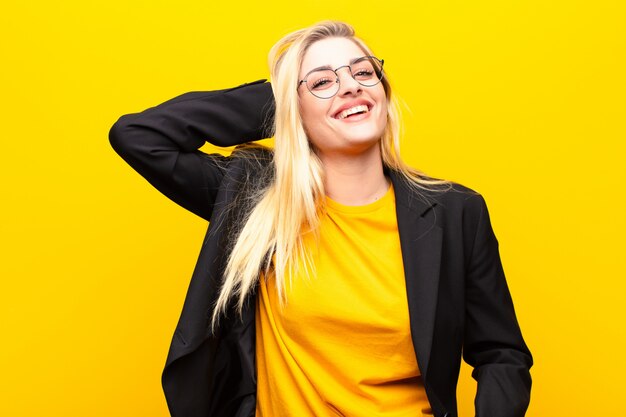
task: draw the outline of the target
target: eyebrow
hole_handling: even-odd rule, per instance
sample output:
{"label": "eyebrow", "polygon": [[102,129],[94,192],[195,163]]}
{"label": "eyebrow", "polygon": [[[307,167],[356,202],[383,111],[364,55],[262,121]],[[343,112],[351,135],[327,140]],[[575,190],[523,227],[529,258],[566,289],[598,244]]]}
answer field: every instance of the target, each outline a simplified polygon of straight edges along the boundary
{"label": "eyebrow", "polygon": [[[314,68],[309,71],[306,72],[306,74],[316,71],[321,70],[333,70],[333,68],[329,65],[324,65],[326,66],[322,66]],[[348,65],[352,65],[353,64],[357,61],[365,57],[366,56],[360,56],[350,60]]]}

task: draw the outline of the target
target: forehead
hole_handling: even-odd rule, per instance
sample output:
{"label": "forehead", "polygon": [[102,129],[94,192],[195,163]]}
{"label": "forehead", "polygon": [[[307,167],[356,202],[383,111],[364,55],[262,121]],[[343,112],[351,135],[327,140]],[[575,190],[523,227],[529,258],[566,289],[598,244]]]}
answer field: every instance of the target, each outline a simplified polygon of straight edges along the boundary
{"label": "forehead", "polygon": [[300,72],[302,75],[317,67],[326,66],[333,68],[348,64],[353,59],[366,55],[366,52],[362,50],[358,45],[351,40],[346,38],[333,37],[320,40],[312,44],[307,50],[304,56]]}

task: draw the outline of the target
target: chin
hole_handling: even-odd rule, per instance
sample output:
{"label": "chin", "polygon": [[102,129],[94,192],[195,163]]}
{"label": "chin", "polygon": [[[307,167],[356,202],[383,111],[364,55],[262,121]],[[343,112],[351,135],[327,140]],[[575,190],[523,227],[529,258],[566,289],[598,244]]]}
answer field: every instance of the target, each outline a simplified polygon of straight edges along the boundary
{"label": "chin", "polygon": [[370,136],[363,137],[365,136],[349,136],[344,138],[342,142],[345,146],[343,148],[346,153],[356,155],[361,153],[365,153],[373,148],[377,148],[381,140],[381,136]]}
{"label": "chin", "polygon": [[365,144],[370,143],[374,144],[380,142],[384,133],[384,130],[376,129],[369,127],[364,126],[359,129],[355,129],[351,132],[344,135],[344,139],[348,142],[353,143],[361,143]]}

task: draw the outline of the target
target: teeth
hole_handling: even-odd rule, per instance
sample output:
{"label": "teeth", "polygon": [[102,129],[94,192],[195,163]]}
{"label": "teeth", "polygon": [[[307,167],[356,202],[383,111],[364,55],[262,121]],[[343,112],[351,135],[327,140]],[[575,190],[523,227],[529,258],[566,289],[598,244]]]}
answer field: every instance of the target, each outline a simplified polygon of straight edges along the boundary
{"label": "teeth", "polygon": [[369,108],[365,105],[359,105],[345,110],[340,113],[337,117],[339,119],[343,119],[353,114],[361,112],[367,112]]}

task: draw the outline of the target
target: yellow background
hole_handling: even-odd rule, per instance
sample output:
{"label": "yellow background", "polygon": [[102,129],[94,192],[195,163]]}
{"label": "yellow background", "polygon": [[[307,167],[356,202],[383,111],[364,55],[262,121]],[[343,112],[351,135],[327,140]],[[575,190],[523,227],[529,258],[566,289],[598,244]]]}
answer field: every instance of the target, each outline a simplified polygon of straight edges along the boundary
{"label": "yellow background", "polygon": [[[267,76],[265,60],[269,48],[282,34],[325,18],[347,19],[386,62],[387,73],[409,108],[403,154],[409,162],[431,174],[457,181],[480,191],[487,199],[521,326],[536,360],[530,416],[625,415],[625,258],[626,8],[621,0],[433,1],[259,1],[100,1],[12,2],[1,11],[1,126],[0,179],[2,183],[0,273],[0,416],[167,416],[159,375],[207,224],[169,201],[123,163],[108,145],[107,132],[120,115],[141,110],[187,91],[224,88]],[[460,416],[471,416],[474,384],[464,367],[459,388]]]}

